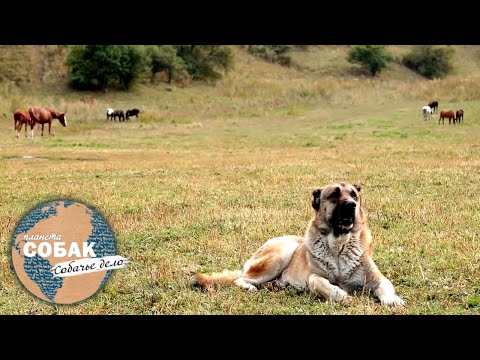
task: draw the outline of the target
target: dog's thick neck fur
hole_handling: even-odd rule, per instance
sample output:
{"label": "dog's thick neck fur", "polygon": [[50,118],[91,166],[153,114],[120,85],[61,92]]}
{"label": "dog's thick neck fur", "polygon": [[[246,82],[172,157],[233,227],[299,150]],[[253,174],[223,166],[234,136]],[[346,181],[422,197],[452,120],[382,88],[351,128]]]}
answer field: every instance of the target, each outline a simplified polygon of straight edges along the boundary
{"label": "dog's thick neck fur", "polygon": [[364,221],[363,212],[356,217],[355,222],[351,230],[347,232],[337,232],[330,223],[320,218],[318,212],[316,212],[307,227],[305,238],[306,249],[310,259],[311,271],[319,274],[323,276],[324,273],[336,274],[334,279],[329,279],[336,283],[347,281],[361,263],[365,249],[362,242],[362,232]]}
{"label": "dog's thick neck fur", "polygon": [[348,242],[360,242],[361,230],[361,223],[358,218],[351,230],[345,231],[340,231],[325,222],[319,222],[315,215],[307,227],[305,238],[306,239],[307,249],[319,242],[325,243],[332,255],[338,256]]}

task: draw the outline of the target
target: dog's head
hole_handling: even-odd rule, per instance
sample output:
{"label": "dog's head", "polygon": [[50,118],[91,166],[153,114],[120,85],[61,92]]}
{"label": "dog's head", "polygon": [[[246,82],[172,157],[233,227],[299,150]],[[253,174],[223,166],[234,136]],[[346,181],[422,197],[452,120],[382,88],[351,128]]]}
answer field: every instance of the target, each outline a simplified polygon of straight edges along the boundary
{"label": "dog's head", "polygon": [[360,185],[342,182],[331,184],[313,191],[313,197],[312,206],[315,211],[315,217],[318,218],[322,226],[328,225],[337,233],[346,233],[352,231],[356,225],[361,223],[361,202],[360,193],[363,186]]}

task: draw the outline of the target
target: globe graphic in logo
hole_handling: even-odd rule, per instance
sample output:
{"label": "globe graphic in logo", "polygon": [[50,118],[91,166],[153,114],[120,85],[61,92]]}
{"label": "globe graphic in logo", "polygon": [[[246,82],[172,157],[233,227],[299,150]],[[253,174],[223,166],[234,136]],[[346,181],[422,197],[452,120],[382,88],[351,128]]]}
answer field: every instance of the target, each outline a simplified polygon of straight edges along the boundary
{"label": "globe graphic in logo", "polygon": [[[85,204],[70,200],[60,200],[44,203],[39,205],[25,215],[18,224],[14,232],[12,242],[12,257],[13,265],[19,279],[28,290],[40,299],[57,304],[72,304],[88,298],[97,292],[106,282],[112,271],[98,266],[102,258],[115,255],[115,238],[108,224],[101,214]],[[92,262],[97,262],[97,268]]]}

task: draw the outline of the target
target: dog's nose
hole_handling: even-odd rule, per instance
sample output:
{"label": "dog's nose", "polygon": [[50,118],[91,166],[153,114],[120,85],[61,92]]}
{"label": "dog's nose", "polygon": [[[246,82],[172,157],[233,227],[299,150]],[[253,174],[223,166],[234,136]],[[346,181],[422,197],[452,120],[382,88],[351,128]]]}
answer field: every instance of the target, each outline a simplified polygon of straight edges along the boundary
{"label": "dog's nose", "polygon": [[344,202],[343,206],[346,211],[355,211],[356,207],[356,202],[349,200],[348,200]]}

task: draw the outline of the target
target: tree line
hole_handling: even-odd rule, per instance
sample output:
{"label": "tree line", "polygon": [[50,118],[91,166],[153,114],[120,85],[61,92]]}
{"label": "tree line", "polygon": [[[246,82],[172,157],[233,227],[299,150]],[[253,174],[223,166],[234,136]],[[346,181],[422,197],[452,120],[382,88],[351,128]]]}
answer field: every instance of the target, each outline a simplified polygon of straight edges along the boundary
{"label": "tree line", "polygon": [[[438,47],[426,45],[417,45],[399,61],[403,64],[423,76],[430,79],[437,78],[441,78],[449,74],[453,69],[452,61],[455,50],[451,47]],[[348,54],[347,61],[354,64],[358,64],[374,76],[383,71],[394,58],[383,46],[375,45],[368,45],[364,46],[356,46],[352,47]]]}
{"label": "tree line", "polygon": [[87,45],[73,47],[67,59],[66,63],[69,68],[69,83],[73,88],[81,90],[102,90],[109,87],[116,87],[128,90],[136,79],[142,74],[150,73],[152,83],[156,74],[164,71],[167,75],[167,81],[187,79],[213,81],[220,79],[223,72],[231,69],[233,65],[233,52],[228,46],[210,45],[150,45],[146,46],[126,45]]}
{"label": "tree line", "polygon": [[[151,82],[155,82],[157,75],[161,73],[165,75],[165,81],[201,80],[213,82],[222,78],[223,74],[233,68],[234,60],[234,54],[231,47],[223,45],[148,45],[144,46],[132,45],[85,45],[73,47],[67,59],[66,64],[69,69],[69,83],[73,88],[81,90],[103,90],[110,87],[128,90],[134,82],[142,75],[149,74]],[[429,78],[443,77],[453,69],[451,63],[454,49],[449,47],[417,46],[400,61],[406,66]],[[372,45],[353,46],[348,53],[347,61],[354,64],[358,64],[373,76],[383,71],[394,58],[386,50],[384,46]],[[243,46],[251,54],[270,62],[289,67],[292,63],[291,52],[294,48],[307,49],[307,45],[247,45]]]}

